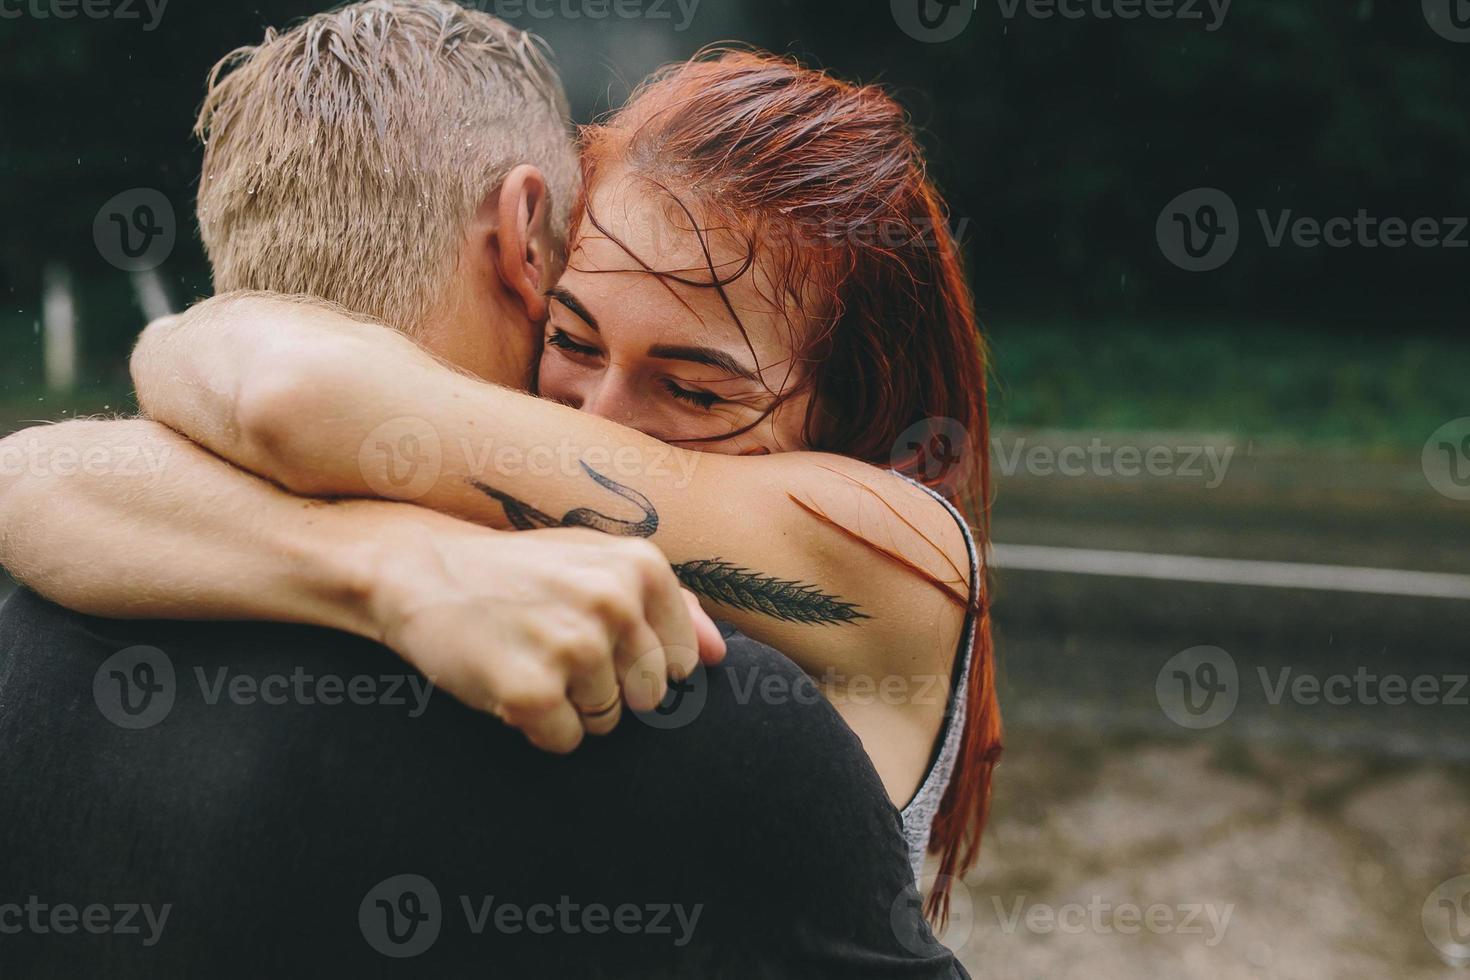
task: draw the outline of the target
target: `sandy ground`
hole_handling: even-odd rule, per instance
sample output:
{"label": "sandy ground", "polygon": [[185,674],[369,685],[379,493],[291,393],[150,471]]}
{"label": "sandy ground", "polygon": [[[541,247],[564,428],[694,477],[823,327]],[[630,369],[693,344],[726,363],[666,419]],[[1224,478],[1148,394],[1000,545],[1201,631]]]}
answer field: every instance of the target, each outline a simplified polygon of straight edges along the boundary
{"label": "sandy ground", "polygon": [[[1470,872],[1470,769],[1460,765],[1377,761],[1350,754],[1241,745],[1208,735],[1164,742],[1063,735],[1031,727],[1012,731],[982,865],[964,883],[951,929],[944,936],[976,978],[1046,980],[1126,978],[1348,980],[1435,980],[1470,977],[1431,942],[1431,933],[1449,948],[1447,911],[1431,898],[1438,885]],[[1469,899],[1458,926],[1470,934]]]}
{"label": "sandy ground", "polygon": [[[1358,697],[1343,706],[1273,701],[1268,692],[1282,674],[1452,677],[1470,672],[1470,603],[1012,572],[999,569],[996,612],[1003,704],[1010,725],[985,852],[967,881],[949,941],[976,979],[1449,980],[1470,976],[1455,964],[1470,956],[1470,878],[1437,891],[1470,871],[1470,709],[1464,702],[1391,706]],[[1470,506],[1433,492],[1416,460],[1278,456],[1244,447],[1218,487],[1198,479],[1041,478],[1022,471],[1001,477],[995,537],[1007,542],[1460,572],[1470,571]],[[1172,655],[1204,643],[1227,650],[1239,669],[1239,705],[1218,728],[1192,732],[1164,718],[1155,682]],[[1086,445],[1081,435],[1049,440]],[[1171,444],[1138,436],[1137,445]]]}

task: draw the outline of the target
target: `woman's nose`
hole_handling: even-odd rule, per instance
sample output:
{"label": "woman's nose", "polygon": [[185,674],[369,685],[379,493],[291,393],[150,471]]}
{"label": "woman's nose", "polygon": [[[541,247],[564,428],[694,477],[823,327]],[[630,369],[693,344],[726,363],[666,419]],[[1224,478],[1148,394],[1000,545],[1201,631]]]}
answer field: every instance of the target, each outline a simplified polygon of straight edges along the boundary
{"label": "woman's nose", "polygon": [[578,406],[581,410],[618,423],[632,426],[637,419],[636,401],[632,396],[628,385],[612,371],[604,373],[597,384],[585,393],[584,403]]}

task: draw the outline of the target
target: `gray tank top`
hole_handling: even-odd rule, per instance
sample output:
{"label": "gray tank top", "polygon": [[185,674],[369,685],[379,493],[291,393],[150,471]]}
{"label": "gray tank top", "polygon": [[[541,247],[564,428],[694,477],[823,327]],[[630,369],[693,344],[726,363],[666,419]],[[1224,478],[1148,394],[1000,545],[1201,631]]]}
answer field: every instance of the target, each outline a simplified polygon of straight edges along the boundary
{"label": "gray tank top", "polygon": [[972,601],[978,593],[980,568],[977,550],[969,525],[957,509],[935,491],[900,473],[898,475],[924,490],[945,507],[957,523],[964,537],[970,562],[970,597],[973,606],[967,614],[952,673],[949,701],[929,769],[914,796],[901,811],[904,834],[915,878],[919,879],[929,843],[931,827],[951,778],[961,744],[967,711],[967,695],[976,627],[976,614]]}

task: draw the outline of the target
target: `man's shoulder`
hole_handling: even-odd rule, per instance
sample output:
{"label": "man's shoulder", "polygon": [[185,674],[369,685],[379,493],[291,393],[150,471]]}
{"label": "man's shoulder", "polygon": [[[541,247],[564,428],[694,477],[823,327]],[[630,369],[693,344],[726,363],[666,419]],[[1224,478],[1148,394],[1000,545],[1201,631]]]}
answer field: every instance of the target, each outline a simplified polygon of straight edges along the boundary
{"label": "man's shoulder", "polygon": [[320,627],[292,624],[214,620],[204,621],[105,618],[77,612],[53,602],[23,586],[15,589],[0,605],[0,658],[10,659],[12,652],[42,646],[53,656],[77,655],[95,658],[135,646],[155,646],[186,660],[205,654],[216,661],[236,651],[249,657],[300,659],[303,655],[357,657],[374,650],[383,656],[392,656],[391,652],[371,641]]}
{"label": "man's shoulder", "polygon": [[[108,730],[82,721],[98,714],[128,730],[151,726],[121,706],[139,707],[149,689],[162,696],[149,702],[164,705],[181,740],[190,732],[275,731],[274,738],[284,741],[339,724],[343,714],[314,710],[314,687],[303,696],[292,684],[300,677],[310,684],[359,676],[404,675],[410,672],[389,649],[360,638],[315,627],[288,624],[212,621],[123,620],[92,616],[67,609],[25,588],[17,588],[0,606],[0,731],[45,723],[57,725],[83,740],[103,738]],[[288,691],[285,701],[262,711],[273,684]]]}

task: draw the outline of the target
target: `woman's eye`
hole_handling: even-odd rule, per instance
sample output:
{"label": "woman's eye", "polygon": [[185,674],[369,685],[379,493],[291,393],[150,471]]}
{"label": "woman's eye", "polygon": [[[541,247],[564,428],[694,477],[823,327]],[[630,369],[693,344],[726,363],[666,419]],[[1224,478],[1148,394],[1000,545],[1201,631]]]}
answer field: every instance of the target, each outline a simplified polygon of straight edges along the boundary
{"label": "woman's eye", "polygon": [[676,399],[697,405],[702,408],[707,410],[724,400],[716,395],[707,391],[686,389],[670,380],[665,379],[662,383],[671,396]]}
{"label": "woman's eye", "polygon": [[570,335],[559,329],[554,329],[546,341],[547,346],[554,347],[567,352],[592,357],[598,356],[601,352],[596,348],[582,344],[572,339]]}

